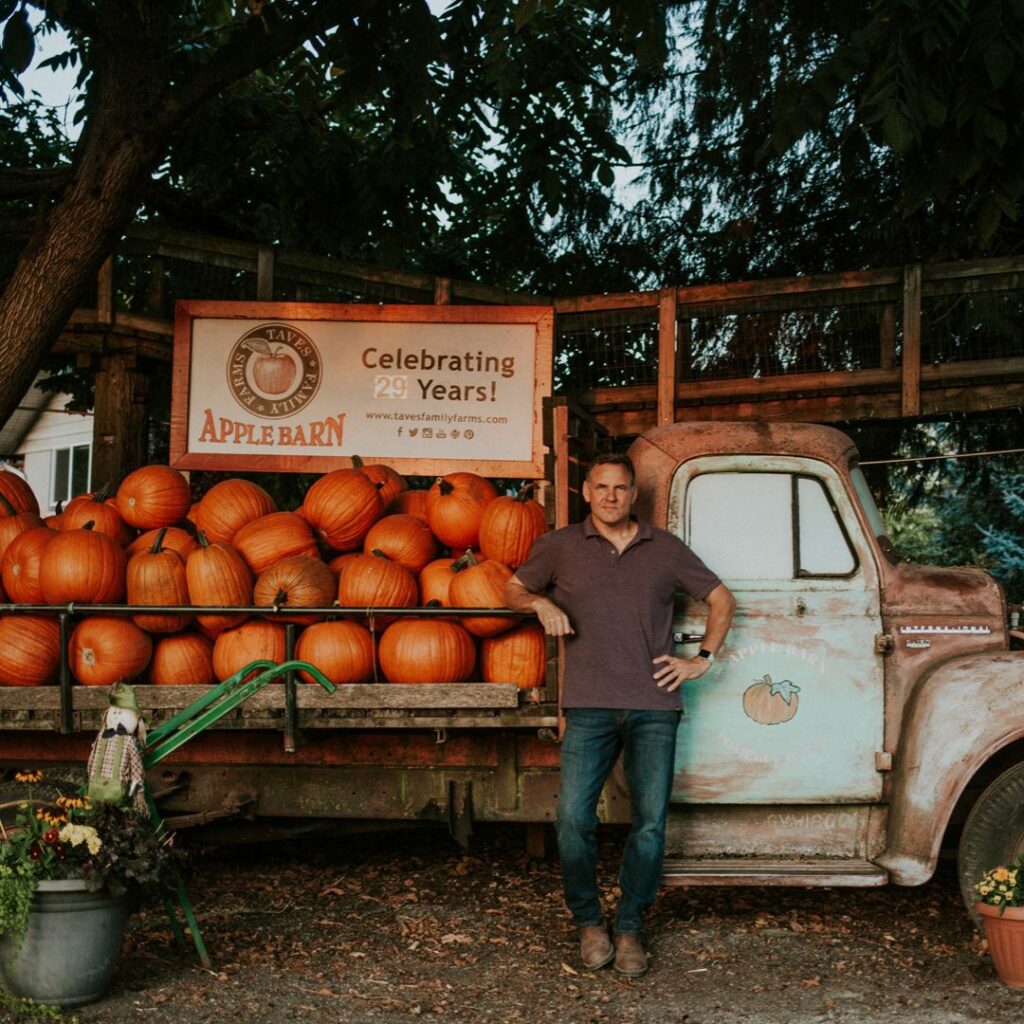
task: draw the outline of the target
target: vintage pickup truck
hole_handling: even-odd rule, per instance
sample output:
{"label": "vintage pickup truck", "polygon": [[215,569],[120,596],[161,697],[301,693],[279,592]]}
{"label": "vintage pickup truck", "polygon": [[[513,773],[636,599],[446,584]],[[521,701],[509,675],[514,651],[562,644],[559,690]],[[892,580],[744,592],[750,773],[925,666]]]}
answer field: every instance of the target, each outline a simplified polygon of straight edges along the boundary
{"label": "vintage pickup truck", "polygon": [[[658,427],[629,448],[638,472],[639,514],[681,536],[719,573],[737,597],[738,612],[726,645],[705,677],[686,685],[665,871],[669,883],[721,885],[917,885],[931,877],[941,850],[958,837],[960,875],[965,892],[983,869],[1024,849],[1024,651],[1011,651],[1005,598],[997,582],[980,569],[923,567],[902,562],[890,543],[848,437],[834,429],[806,424],[697,422]],[[548,687],[529,694],[510,684],[342,687],[333,695],[303,684],[270,687],[178,752],[151,781],[165,813],[182,826],[224,817],[444,822],[463,840],[475,821],[526,822],[535,849],[557,805],[559,727],[557,653],[553,644]],[[61,687],[0,688],[0,766],[82,762],[106,695],[65,680]],[[557,525],[570,521],[570,498],[586,462],[577,421],[564,403],[555,402],[550,435],[551,508]],[[166,716],[195,698],[199,688],[146,686],[138,685],[139,703],[155,717]],[[704,606],[680,600],[674,626],[678,650],[687,652],[702,633]],[[601,815],[608,822],[628,821],[628,796],[618,770],[602,794]],[[90,609],[53,609],[66,621]]]}

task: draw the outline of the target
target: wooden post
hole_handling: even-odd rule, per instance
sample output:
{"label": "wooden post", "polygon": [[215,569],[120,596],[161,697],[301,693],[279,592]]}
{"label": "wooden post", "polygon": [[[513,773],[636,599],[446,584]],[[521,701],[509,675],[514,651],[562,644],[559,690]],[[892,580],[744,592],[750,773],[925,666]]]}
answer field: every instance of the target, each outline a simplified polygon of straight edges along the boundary
{"label": "wooden post", "polygon": [[896,310],[894,305],[888,304],[882,308],[880,327],[880,368],[884,370],[893,369],[896,365],[895,349],[896,345]]}
{"label": "wooden post", "polygon": [[921,374],[921,291],[922,271],[920,263],[904,266],[903,287],[902,387],[901,416],[906,417],[919,417],[921,410],[920,390]]}
{"label": "wooden post", "polygon": [[157,256],[152,259],[150,273],[146,312],[150,317],[165,318],[167,314],[164,308],[166,297],[165,276],[165,262],[163,256]]}
{"label": "wooden post", "polygon": [[434,303],[446,305],[451,304],[452,292],[452,283],[450,278],[444,277],[435,277],[434,282]]}
{"label": "wooden post", "polygon": [[135,369],[135,354],[121,353],[102,356],[100,370],[95,377],[92,471],[93,489],[109,482],[115,489],[126,475],[146,462],[145,416],[146,376]]}
{"label": "wooden post", "polygon": [[97,278],[97,322],[101,324],[111,324],[113,320],[113,256],[109,256],[101,266]]}
{"label": "wooden post", "polygon": [[257,276],[256,297],[258,301],[272,301],[274,293],[274,251],[272,247],[266,246],[259,246],[257,254]]}
{"label": "wooden post", "polygon": [[676,329],[677,293],[675,286],[660,289],[659,296],[658,375],[657,406],[657,422],[658,426],[670,424],[675,420],[675,398],[677,375]]}

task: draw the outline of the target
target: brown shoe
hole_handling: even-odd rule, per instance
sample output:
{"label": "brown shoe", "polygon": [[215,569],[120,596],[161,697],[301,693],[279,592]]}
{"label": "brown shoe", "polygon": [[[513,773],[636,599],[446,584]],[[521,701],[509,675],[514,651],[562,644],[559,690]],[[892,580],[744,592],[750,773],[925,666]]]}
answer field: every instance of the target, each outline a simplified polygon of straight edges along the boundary
{"label": "brown shoe", "polygon": [[580,955],[584,967],[589,970],[597,970],[609,964],[615,957],[615,949],[604,926],[585,926],[580,929]]}
{"label": "brown shoe", "polygon": [[614,960],[614,966],[616,971],[629,977],[635,978],[643,975],[648,969],[648,958],[638,938],[632,934],[616,935],[615,942],[616,949]]}

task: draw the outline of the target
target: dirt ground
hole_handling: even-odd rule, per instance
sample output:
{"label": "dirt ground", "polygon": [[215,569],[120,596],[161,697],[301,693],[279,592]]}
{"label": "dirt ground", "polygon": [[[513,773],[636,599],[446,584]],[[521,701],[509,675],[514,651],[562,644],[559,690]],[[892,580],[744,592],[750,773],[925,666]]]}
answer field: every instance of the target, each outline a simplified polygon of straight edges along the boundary
{"label": "dirt ground", "polygon": [[[215,968],[208,972],[172,944],[163,911],[147,907],[134,916],[114,984],[104,1001],[52,1019],[81,1024],[206,1024],[320,1021],[385,1024],[418,1018],[459,1022],[649,1022],[653,1024],[782,1024],[804,1022],[888,1022],[899,1019],[930,1024],[1018,1022],[1024,1019],[1024,994],[1002,987],[960,901],[953,871],[946,866],[930,885],[911,890],[665,889],[651,917],[648,934],[653,966],[646,977],[631,982],[610,969],[586,973],[577,962],[573,930],[561,903],[556,861],[528,859],[521,829],[495,828],[476,835],[471,853],[463,853],[443,833],[425,830],[330,838],[199,852],[187,882]],[[607,897],[615,897],[613,873],[622,838],[616,830],[603,843]],[[41,1019],[16,1009],[0,1010],[1,1024]]]}

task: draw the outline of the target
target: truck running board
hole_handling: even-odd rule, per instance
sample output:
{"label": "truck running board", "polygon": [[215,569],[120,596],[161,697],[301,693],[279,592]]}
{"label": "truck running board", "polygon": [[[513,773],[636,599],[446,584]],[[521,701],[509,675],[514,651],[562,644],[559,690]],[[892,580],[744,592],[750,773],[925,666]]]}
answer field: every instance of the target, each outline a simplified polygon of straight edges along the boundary
{"label": "truck running board", "polygon": [[666,859],[663,866],[663,885],[714,886],[732,886],[741,885],[815,887],[874,887],[886,884],[889,879],[887,872],[869,861],[849,858],[823,859],[788,859],[715,858],[711,859]]}

